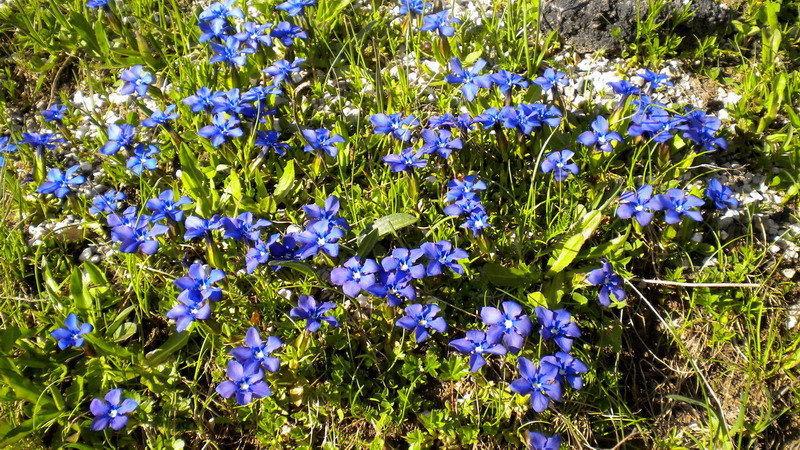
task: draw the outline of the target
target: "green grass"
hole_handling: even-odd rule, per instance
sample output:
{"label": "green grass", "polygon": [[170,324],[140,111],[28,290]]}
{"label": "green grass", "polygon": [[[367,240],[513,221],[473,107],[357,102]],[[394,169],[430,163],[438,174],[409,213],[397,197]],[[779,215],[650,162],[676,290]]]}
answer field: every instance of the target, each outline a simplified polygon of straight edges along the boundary
{"label": "green grass", "polygon": [[[119,70],[138,63],[174,87],[153,97],[160,107],[176,102],[180,115],[172,133],[139,129],[139,139],[160,142],[159,170],[139,178],[125,169],[123,156],[97,158],[96,151],[107,138],[69,138],[78,158],[97,162],[106,174],[94,181],[124,190],[137,206],[169,187],[197,201],[188,214],[233,216],[247,210],[276,222],[275,231],[304,222],[301,206],[336,195],[353,230],[343,239],[340,259],[319,258],[302,266],[243,274],[245,247],[228,239],[224,250],[182,240],[180,229],[166,235],[156,256],[116,254],[96,264],[77,260],[86,245],[112,246],[104,219],[89,215],[90,200],[77,195],[64,202],[34,193],[44,173],[23,145],[0,172],[0,218],[0,446],[95,448],[101,446],[168,448],[258,446],[273,448],[518,448],[530,431],[561,433],[567,446],[646,448],[776,448],[798,442],[800,333],[785,330],[786,307],[798,301],[798,287],[779,273],[792,264],[774,257],[756,224],[723,240],[710,210],[704,222],[666,226],[660,218],[644,230],[614,216],[618,196],[647,178],[661,192],[714,174],[716,157],[681,144],[627,143],[604,155],[573,143],[602,107],[584,117],[568,116],[556,130],[547,127],[523,139],[506,132],[506,144],[478,127],[449,161],[430,157],[429,167],[412,176],[391,173],[380,158],[406,147],[386,136],[374,136],[367,118],[375,112],[416,114],[421,119],[464,108],[473,116],[504,103],[497,92],[482,92],[473,104],[420,62],[436,61],[444,68],[452,55],[470,65],[479,58],[532,79],[550,64],[569,73],[572,67],[554,61],[564,48],[536,28],[537,1],[496,1],[481,26],[461,29],[446,44],[385,13],[380,1],[367,13],[348,1],[322,0],[301,24],[313,32],[293,53],[307,59],[308,78],[286,89],[277,120],[293,149],[288,155],[257,157],[253,134],[214,149],[195,133],[209,121],[180,102],[199,87],[247,89],[261,78],[260,69],[283,57],[281,47],[256,54],[240,72],[208,64],[209,46],[198,43],[197,16],[201,9],[176,0],[134,0],[114,5],[115,16],[136,20],[135,28],[86,8],[83,0],[0,6],[0,135],[17,140],[27,129],[12,116],[36,117],[39,102],[70,101],[74,89],[106,95],[120,90]],[[681,58],[700,79],[743,97],[728,113],[736,131],[726,134],[733,155],[784,195],[783,215],[796,222],[800,159],[798,2],[749,2],[737,5],[742,16],[727,34],[698,41],[674,33],[673,23],[642,22],[636,41],[625,52],[629,75],[643,66],[658,70],[667,58]],[[480,307],[515,299],[532,315],[534,306],[569,308],[584,332],[572,352],[589,366],[583,391],[567,391],[564,402],[538,415],[507,384],[518,376],[515,356],[495,357],[475,376],[447,343],[480,325]],[[394,324],[402,312],[373,297],[361,305],[317,274],[360,252],[379,260],[394,247],[413,247],[443,238],[470,252],[464,276],[443,275],[420,284],[419,299],[438,303],[452,330],[420,344]],[[242,407],[215,394],[232,347],[239,346],[249,326],[283,339],[280,372],[266,375],[274,395]],[[164,318],[179,294],[171,281],[185,274],[182,258],[205,260],[227,272],[223,298],[210,318],[179,334]],[[494,227],[477,239],[442,211],[449,179],[475,173],[490,186],[481,195]],[[121,432],[90,432],[89,401],[118,386],[141,404]],[[336,302],[341,327],[309,335],[288,313],[301,293]],[[605,255],[628,281],[628,299],[604,310],[583,278]],[[83,350],[59,351],[50,334],[71,311],[95,326]],[[347,138],[336,159],[303,153],[298,129],[324,127]],[[564,148],[574,149],[582,174],[558,185],[537,169],[544,154]],[[84,221],[69,238],[51,232],[33,246],[28,226],[69,214]],[[415,222],[370,241],[359,235],[378,219],[398,213],[410,214]],[[123,122],[137,123],[146,116],[141,104],[111,105]],[[523,355],[534,360],[555,351],[535,335],[528,339]],[[423,70],[419,84],[398,61],[410,53]],[[639,279],[721,284],[712,288],[640,283]],[[515,93],[514,103],[540,101],[537,87]],[[272,1],[255,3],[264,20],[278,21]],[[70,105],[67,132],[81,125],[76,105]],[[103,124],[103,112],[82,111],[93,123]],[[748,204],[743,224],[765,208]],[[344,116],[345,106],[361,111],[355,120]],[[46,168],[68,164],[46,155]],[[758,288],[729,287],[724,283],[756,283]],[[714,256],[718,264],[703,268],[704,259]],[[31,172],[37,181],[20,183]],[[627,118],[614,125],[624,131]],[[702,231],[702,243],[690,238]]]}

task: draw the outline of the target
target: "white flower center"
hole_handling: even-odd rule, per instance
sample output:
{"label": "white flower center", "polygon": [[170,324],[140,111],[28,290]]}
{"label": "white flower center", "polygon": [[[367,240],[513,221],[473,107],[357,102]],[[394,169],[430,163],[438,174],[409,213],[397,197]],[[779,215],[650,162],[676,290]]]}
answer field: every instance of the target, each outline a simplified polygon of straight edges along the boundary
{"label": "white flower center", "polygon": [[427,320],[423,318],[419,320],[419,324],[422,326],[426,326],[427,324]]}
{"label": "white flower center", "polygon": [[242,391],[246,391],[249,389],[250,385],[246,382],[241,382],[239,386],[240,390]]}
{"label": "white flower center", "polygon": [[484,350],[482,346],[480,345],[476,347],[475,346],[474,353],[483,353]]}
{"label": "white flower center", "polygon": [[115,409],[111,409],[109,412],[108,416],[113,419],[114,418],[118,415],[118,411]]}
{"label": "white flower center", "polygon": [[404,263],[402,265],[401,263],[400,269],[403,271],[407,271],[409,268],[408,264]]}
{"label": "white flower center", "polygon": [[264,357],[265,356],[263,351],[260,350],[255,353],[256,360],[257,359],[263,359]]}
{"label": "white flower center", "polygon": [[360,272],[358,271],[357,271],[353,273],[353,276],[354,280],[359,281],[362,276]]}
{"label": "white flower center", "polygon": [[191,315],[192,313],[193,315],[198,313],[198,309],[196,308],[192,308],[190,311]]}
{"label": "white flower center", "polygon": [[317,243],[319,246],[323,246],[325,243],[326,242],[324,238],[320,237],[319,239],[318,237]]}
{"label": "white flower center", "polygon": [[636,205],[635,208],[636,211],[642,211],[644,210],[644,206],[642,205]]}
{"label": "white flower center", "polygon": [[483,221],[479,219],[475,223],[475,227],[478,228],[482,228],[484,225]]}
{"label": "white flower center", "polygon": [[512,320],[508,319],[507,318],[504,322],[504,325],[506,329],[509,329],[513,327],[513,323]]}

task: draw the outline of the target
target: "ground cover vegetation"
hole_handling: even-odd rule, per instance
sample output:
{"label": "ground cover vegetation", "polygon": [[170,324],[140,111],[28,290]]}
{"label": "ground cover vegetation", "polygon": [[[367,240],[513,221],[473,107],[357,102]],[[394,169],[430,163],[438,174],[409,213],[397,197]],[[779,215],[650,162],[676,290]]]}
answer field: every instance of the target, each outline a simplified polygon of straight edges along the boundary
{"label": "ground cover vegetation", "polygon": [[[724,33],[699,39],[675,33],[686,14],[661,20],[656,1],[612,69],[613,82],[593,83],[582,65],[604,55],[580,55],[539,30],[539,1],[456,2],[319,0],[190,2],[179,0],[54,0],[0,3],[0,236],[0,445],[29,447],[282,448],[775,448],[800,443],[800,348],[797,263],[800,150],[799,3],[749,0],[727,4],[737,16]],[[679,84],[689,76],[706,95],[679,96]],[[680,75],[668,68],[682,60]]]}

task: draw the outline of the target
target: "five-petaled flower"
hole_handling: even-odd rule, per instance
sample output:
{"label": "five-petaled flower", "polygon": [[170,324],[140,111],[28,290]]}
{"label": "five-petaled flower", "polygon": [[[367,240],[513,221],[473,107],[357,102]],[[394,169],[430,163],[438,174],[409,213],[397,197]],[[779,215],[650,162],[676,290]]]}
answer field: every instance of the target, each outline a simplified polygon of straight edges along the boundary
{"label": "five-petaled flower", "polygon": [[572,347],[574,339],[581,336],[580,330],[575,322],[573,321],[570,313],[564,309],[560,309],[553,311],[543,307],[535,307],[535,313],[540,328],[539,333],[545,341],[553,339],[557,346],[566,352],[570,351]]}
{"label": "five-petaled flower", "polygon": [[715,207],[719,210],[738,207],[739,203],[737,199],[733,197],[733,192],[729,187],[722,185],[718,179],[715,178],[710,181],[706,190],[705,191],[705,196],[712,201]]}
{"label": "five-petaled flower", "polygon": [[230,352],[240,363],[245,364],[251,361],[256,361],[266,370],[270,372],[277,372],[279,368],[280,362],[279,358],[269,355],[282,346],[282,342],[279,338],[269,335],[266,342],[261,340],[258,329],[254,327],[250,327],[247,331],[245,337],[245,346],[241,346],[233,349]]}
{"label": "five-petaled flower", "polygon": [[480,88],[490,88],[493,83],[492,75],[478,75],[486,65],[486,61],[482,59],[478,59],[471,69],[464,69],[459,59],[453,56],[450,61],[450,68],[453,73],[445,76],[445,80],[451,84],[458,84],[465,98],[468,102],[472,102]]}
{"label": "five-petaled flower", "polygon": [[144,170],[155,170],[157,166],[157,161],[154,156],[161,150],[156,145],[140,143],[137,146],[134,151],[134,155],[129,158],[127,162],[126,167],[132,170],[137,175],[141,175]]}
{"label": "five-petaled flower", "polygon": [[559,450],[561,446],[561,436],[558,434],[551,436],[547,436],[540,432],[529,432],[529,445],[532,450]]}
{"label": "five-petaled flower", "polygon": [[626,299],[626,294],[623,288],[624,282],[623,278],[619,275],[615,273],[611,264],[606,258],[601,258],[602,267],[591,271],[587,277],[587,282],[592,285],[597,286],[601,286],[598,299],[602,306],[609,306],[611,302],[609,295],[613,295],[617,302]]}
{"label": "five-petaled flower", "polygon": [[469,363],[470,369],[474,374],[487,362],[482,355],[486,353],[498,355],[505,355],[508,350],[497,341],[490,340],[485,332],[477,330],[471,330],[466,332],[465,338],[453,340],[449,344],[463,354],[470,354]]}
{"label": "five-petaled flower", "polygon": [[420,343],[427,339],[430,335],[428,330],[432,329],[440,333],[444,333],[448,330],[448,325],[444,319],[436,316],[440,309],[437,305],[431,305],[411,304],[405,308],[405,316],[396,321],[396,325],[410,331],[415,331],[415,338],[417,343]]}
{"label": "five-petaled flower", "polygon": [[362,264],[360,256],[356,255],[347,260],[342,267],[334,268],[331,273],[331,282],[336,285],[341,286],[345,294],[351,297],[356,297],[361,291],[366,289],[375,284],[375,274],[380,268],[373,259],[365,259]]}
{"label": "five-petaled flower", "polygon": [[551,400],[558,402],[562,401],[562,387],[558,378],[559,374],[559,370],[557,366],[543,359],[540,362],[539,367],[528,359],[520,356],[518,360],[520,374],[521,378],[514,380],[510,385],[511,391],[520,395],[530,395],[530,403],[535,412],[542,412],[547,409]]}
{"label": "five-petaled flower", "polygon": [[623,219],[629,219],[633,216],[641,226],[648,226],[653,217],[653,210],[660,209],[660,204],[658,199],[653,197],[653,187],[650,185],[643,185],[636,192],[628,191],[624,192],[620,198],[620,204],[616,211],[617,216]]}
{"label": "five-petaled flower", "polygon": [[374,134],[391,134],[403,141],[407,141],[411,139],[411,128],[419,125],[419,121],[413,114],[403,118],[402,113],[386,114],[378,113],[380,114],[373,114],[369,119],[374,127]]}
{"label": "five-petaled flower", "polygon": [[562,385],[567,384],[577,390],[581,390],[583,386],[583,381],[581,374],[586,373],[588,369],[584,363],[565,352],[558,352],[553,355],[543,357],[541,361],[550,363],[558,368],[558,378]]}
{"label": "five-petaled flower", "polygon": [[113,155],[121,150],[125,150],[133,145],[136,132],[135,126],[125,123],[121,125],[110,124],[107,133],[108,139],[107,141],[100,150],[100,153],[107,155]]}
{"label": "five-petaled flower", "polygon": [[310,129],[305,129],[301,131],[303,136],[306,141],[306,145],[304,147],[304,152],[311,152],[315,151],[328,153],[327,154],[335,159],[338,153],[338,149],[335,144],[340,143],[344,143],[345,139],[341,136],[337,134],[331,135],[331,131],[324,129],[318,129],[314,130]]}
{"label": "five-petaled flower", "polygon": [[225,398],[229,398],[234,395],[237,402],[241,405],[246,405],[250,403],[253,398],[263,398],[271,395],[271,391],[268,385],[263,379],[264,373],[258,361],[251,361],[244,364],[234,360],[228,362],[226,374],[229,379],[222,382],[216,387],[216,392]]}
{"label": "five-petaled flower", "polygon": [[205,126],[198,131],[198,135],[211,141],[213,147],[218,147],[224,143],[229,138],[235,138],[243,136],[243,131],[238,126],[240,122],[236,117],[232,116],[228,118],[222,113],[217,113],[212,118],[212,125]]}
{"label": "five-petaled flower", "polygon": [[570,161],[575,152],[564,149],[566,150],[552,152],[547,155],[541,165],[541,169],[543,173],[553,173],[554,180],[557,182],[562,182],[571,175],[569,174],[577,175],[579,171],[578,165]]}
{"label": "five-petaled flower", "polygon": [[94,398],[90,404],[90,411],[95,417],[91,425],[91,431],[100,431],[109,427],[116,431],[125,427],[129,420],[127,415],[137,409],[138,402],[129,398],[122,400],[122,389],[117,388],[110,391],[104,396],[104,399]]}
{"label": "five-petaled flower", "polygon": [[42,111],[41,114],[46,122],[58,122],[62,121],[65,117],[67,110],[66,106],[59,104],[52,104],[49,108]]}
{"label": "five-petaled flower", "polygon": [[129,95],[135,92],[138,96],[145,96],[150,86],[154,81],[152,74],[145,72],[142,65],[135,65],[130,68],[123,71],[121,75],[121,78],[125,83],[120,91],[120,95]]}
{"label": "five-petaled flower", "polygon": [[495,342],[502,340],[505,345],[512,354],[518,354],[523,346],[525,338],[532,332],[532,323],[529,317],[524,312],[522,308],[518,303],[511,301],[506,301],[502,303],[503,312],[493,307],[483,307],[480,312],[480,315],[485,324],[490,327],[487,331],[488,339]]}
{"label": "five-petaled flower", "polygon": [[449,18],[449,10],[444,10],[437,13],[434,13],[423,16],[423,24],[420,29],[420,31],[436,31],[442,37],[452,37],[455,32],[455,28],[449,24],[462,24],[461,20],[457,18]]}
{"label": "five-petaled flower", "polygon": [[47,177],[48,181],[43,182],[37,189],[37,193],[48,194],[53,194],[58,198],[62,198],[72,192],[71,186],[78,186],[84,184],[86,180],[84,176],[77,173],[81,166],[76,164],[69,168],[64,172],[57,168],[53,168],[48,171]]}
{"label": "five-petaled flower", "polygon": [[85,340],[82,336],[93,331],[93,326],[88,323],[81,324],[76,314],[70,312],[65,321],[65,327],[56,329],[50,333],[52,337],[56,339],[59,347],[62,350],[67,349],[69,347],[81,348]]}
{"label": "five-petaled flower", "polygon": [[544,72],[543,75],[533,80],[533,83],[539,85],[543,91],[548,91],[555,88],[559,85],[566,86],[570,84],[566,74],[548,67]]}
{"label": "five-petaled flower", "polygon": [[592,131],[586,131],[580,134],[577,139],[577,142],[590,147],[597,145],[599,149],[605,152],[611,152],[613,149],[611,142],[624,142],[622,137],[617,131],[610,131],[608,121],[602,116],[598,116],[595,121],[591,124]]}
{"label": "five-petaled flower", "polygon": [[682,216],[686,216],[697,222],[703,221],[701,212],[696,209],[704,205],[705,201],[693,195],[688,195],[681,189],[674,188],[669,190],[664,194],[657,195],[659,209],[665,210],[665,222],[668,224],[678,224],[681,220]]}
{"label": "five-petaled flower", "polygon": [[319,329],[323,321],[328,323],[331,327],[338,327],[339,323],[336,318],[330,315],[324,315],[328,311],[335,308],[337,304],[330,302],[324,302],[318,305],[315,299],[311,296],[305,295],[301,295],[298,300],[298,306],[290,309],[290,317],[306,320],[306,330],[313,333]]}
{"label": "five-petaled flower", "polygon": [[464,275],[464,268],[457,261],[469,258],[469,256],[466,251],[459,248],[453,248],[452,244],[448,241],[441,240],[435,243],[427,242],[422,244],[420,248],[422,249],[425,255],[429,260],[426,269],[428,276],[435,276],[442,273],[443,267],[447,267],[457,274]]}

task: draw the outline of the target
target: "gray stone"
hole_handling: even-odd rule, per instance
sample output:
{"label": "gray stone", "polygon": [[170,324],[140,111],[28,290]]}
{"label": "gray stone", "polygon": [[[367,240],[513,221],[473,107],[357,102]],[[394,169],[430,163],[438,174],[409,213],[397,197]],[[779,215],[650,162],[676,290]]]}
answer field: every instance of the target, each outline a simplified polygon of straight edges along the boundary
{"label": "gray stone", "polygon": [[[645,0],[542,0],[541,27],[544,32],[557,31],[562,40],[580,52],[591,52],[601,50],[616,53],[635,39],[639,22],[647,17],[651,1]],[[690,44],[696,41],[692,36],[700,37],[719,33],[732,19],[731,11],[715,0],[692,0],[688,7],[692,15],[675,29],[678,34],[685,36],[684,43]],[[672,0],[659,13],[658,20],[662,21],[674,16],[684,8],[686,2],[679,0]]]}

